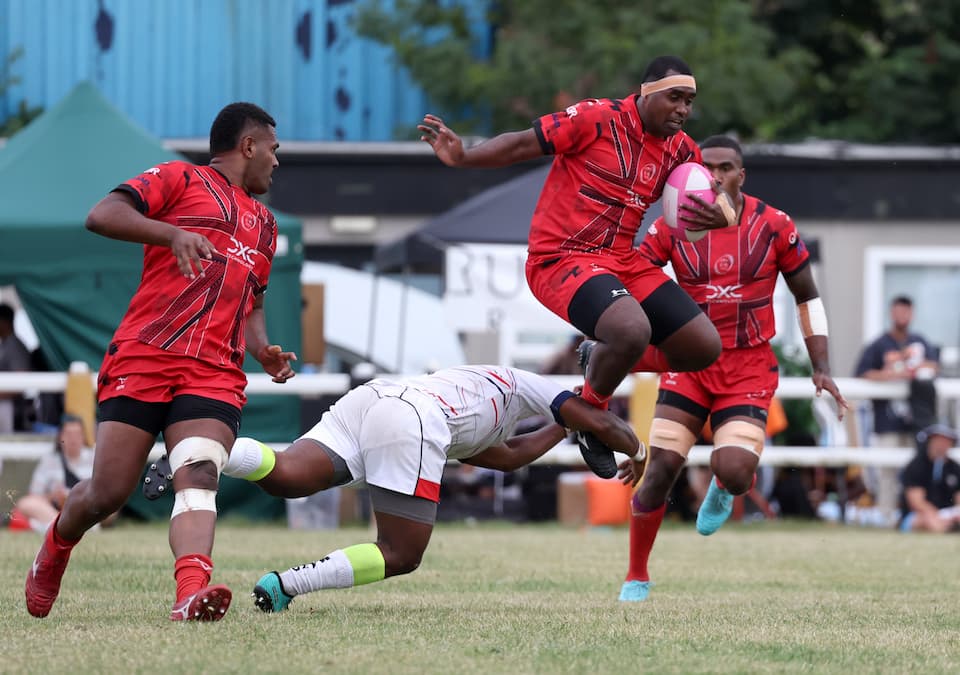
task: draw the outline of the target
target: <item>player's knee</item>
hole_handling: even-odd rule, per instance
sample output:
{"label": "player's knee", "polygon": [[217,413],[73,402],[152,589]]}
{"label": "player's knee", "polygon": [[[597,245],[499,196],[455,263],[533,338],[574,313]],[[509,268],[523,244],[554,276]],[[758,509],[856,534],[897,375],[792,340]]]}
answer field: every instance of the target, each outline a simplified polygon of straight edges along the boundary
{"label": "player's knee", "polygon": [[718,359],[722,350],[722,345],[718,335],[715,340],[707,339],[694,350],[686,351],[679,353],[674,352],[667,355],[670,367],[679,372],[695,372],[708,367]]}
{"label": "player's knee", "polygon": [[616,339],[606,343],[608,347],[626,358],[637,360],[642,356],[650,342],[651,332],[649,323],[645,321],[629,324],[618,330]]}
{"label": "player's knee", "polygon": [[[114,477],[99,476],[90,481],[83,493],[82,502],[91,516],[105,517],[123,507],[130,495],[136,487],[136,477],[131,481],[118,480]],[[79,488],[83,488],[83,483],[71,489],[71,494]]]}
{"label": "player's knee", "polygon": [[379,545],[384,556],[385,572],[385,576],[394,576],[412,573],[419,567],[422,559],[423,551],[408,547],[386,547],[381,543]]}
{"label": "player's knee", "polygon": [[608,309],[597,323],[595,330],[596,337],[605,344],[605,348],[616,354],[621,358],[639,359],[649,344],[652,335],[650,322],[642,311],[634,312],[620,311],[620,307],[615,304]]}
{"label": "player's knee", "polygon": [[213,490],[217,489],[219,475],[228,459],[226,450],[222,444],[213,439],[195,436],[185,438],[176,444],[169,452],[169,459],[174,478],[174,490],[180,490],[190,488]]}
{"label": "player's knee", "polygon": [[216,490],[218,485],[218,473],[213,462],[205,461],[182,467],[175,475],[174,484],[176,489],[196,488],[210,490]]}
{"label": "player's knee", "polygon": [[762,427],[742,420],[732,420],[718,427],[714,434],[714,450],[711,456],[711,469],[727,490],[733,494],[744,494],[753,486],[754,478],[765,439],[765,432]]}

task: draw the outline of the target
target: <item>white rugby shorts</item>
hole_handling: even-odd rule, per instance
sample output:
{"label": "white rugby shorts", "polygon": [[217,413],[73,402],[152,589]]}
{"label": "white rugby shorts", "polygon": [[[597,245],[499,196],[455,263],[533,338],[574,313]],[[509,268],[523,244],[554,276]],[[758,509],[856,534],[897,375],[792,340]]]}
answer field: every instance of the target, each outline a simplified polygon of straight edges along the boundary
{"label": "white rugby shorts", "polygon": [[432,397],[403,385],[373,383],[356,387],[339,400],[322,417],[319,423],[302,436],[319,442],[344,459],[354,479],[398,493],[415,496],[438,502],[441,480],[451,436],[444,413]]}

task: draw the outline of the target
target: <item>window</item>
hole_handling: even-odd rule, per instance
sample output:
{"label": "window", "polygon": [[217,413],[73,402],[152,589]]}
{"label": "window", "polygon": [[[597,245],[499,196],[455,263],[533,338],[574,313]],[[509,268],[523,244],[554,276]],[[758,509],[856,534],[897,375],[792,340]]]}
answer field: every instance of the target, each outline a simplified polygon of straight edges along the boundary
{"label": "window", "polygon": [[867,248],[865,255],[863,337],[865,342],[873,339],[887,328],[890,302],[896,295],[906,295],[912,298],[914,305],[913,328],[941,349],[941,361],[945,373],[955,373],[960,365],[960,311],[957,300],[960,296],[960,247],[896,247],[879,246]]}

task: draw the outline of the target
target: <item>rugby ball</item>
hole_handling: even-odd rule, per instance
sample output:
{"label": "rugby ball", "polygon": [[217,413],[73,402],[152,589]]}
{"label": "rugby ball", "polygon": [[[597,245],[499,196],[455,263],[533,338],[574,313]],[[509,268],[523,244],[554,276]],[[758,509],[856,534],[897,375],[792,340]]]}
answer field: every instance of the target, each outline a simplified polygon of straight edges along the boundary
{"label": "rugby ball", "polygon": [[712,188],[714,181],[712,174],[701,164],[694,162],[686,162],[675,168],[668,176],[662,195],[662,203],[663,217],[669,227],[681,238],[694,242],[704,237],[708,231],[687,231],[687,221],[682,220],[680,216],[690,213],[680,208],[683,204],[699,209],[699,204],[688,197],[688,193],[696,195],[709,204],[714,204],[717,195]]}

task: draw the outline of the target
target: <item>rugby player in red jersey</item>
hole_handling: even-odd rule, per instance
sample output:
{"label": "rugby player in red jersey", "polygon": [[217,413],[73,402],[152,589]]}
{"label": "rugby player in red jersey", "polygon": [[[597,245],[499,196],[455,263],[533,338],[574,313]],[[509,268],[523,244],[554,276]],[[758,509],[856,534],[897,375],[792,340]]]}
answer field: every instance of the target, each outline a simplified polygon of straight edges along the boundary
{"label": "rugby player in red jersey", "polygon": [[649,591],[648,558],[664,515],[665,500],[709,416],[713,433],[712,470],[715,476],[698,514],[697,529],[703,536],[713,534],[731,514],[733,497],[751,489],[764,443],[767,412],[778,384],[778,363],[769,342],[776,332],[772,300],[778,275],[782,273],[797,304],[800,326],[813,368],[813,383],[818,397],[824,389],[836,400],[840,419],[848,406],[830,375],[826,314],[809,263],[809,254],[790,216],[741,191],[745,176],[741,148],[735,140],[724,136],[713,136],[701,143],[702,161],[736,206],[736,226],[713,231],[696,243],[678,240],[661,218],[650,227],[638,252],[656,266],[671,263],[680,286],[700,305],[720,332],[724,348],[717,362],[698,372],[677,372],[670,369],[661,375],[657,405],[649,436],[650,449],[644,463],[624,462],[620,466],[623,482],[640,483],[633,497],[630,536],[630,567],[619,598],[625,601],[644,601]]}
{"label": "rugby player in red jersey", "polygon": [[210,165],[198,166],[178,160],[159,165],[120,185],[90,210],[85,226],[99,235],[145,245],[141,282],[111,342],[100,369],[98,386],[99,420],[93,476],[73,488],[28,572],[25,591],[28,611],[39,618],[47,615],[55,602],[72,548],[88,529],[123,506],[137,484],[157,435],[162,431],[173,474],[174,503],[169,531],[177,590],[170,620],[219,620],[227,610],[232,594],[225,585],[210,585],[218,477],[239,430],[246,378],[241,367],[247,349],[278,384],[294,376],[290,363],[297,356],[268,341],[262,303],[277,242],[276,218],[253,195],[267,192],[277,165],[275,121],[269,114],[251,103],[232,103],[220,111],[210,130]]}
{"label": "rugby player in red jersey", "polygon": [[[526,274],[531,290],[541,303],[594,341],[582,397],[591,404],[604,409],[618,385],[630,371],[696,371],[712,363],[722,350],[719,335],[707,316],[661,269],[639,254],[633,245],[647,207],[660,198],[669,173],[682,162],[701,160],[698,146],[681,130],[692,109],[697,87],[688,64],[675,56],[661,56],[648,64],[639,93],[620,99],[590,99],[535,120],[531,129],[503,133],[468,149],[438,116],[427,115],[418,129],[442,162],[454,167],[496,167],[553,154],[553,163],[540,195],[530,228]],[[732,219],[732,210],[724,199],[712,205],[698,199],[699,207],[686,216],[699,230],[726,227]],[[600,475],[611,478],[618,469],[612,454],[586,432],[577,437],[586,462]]]}

